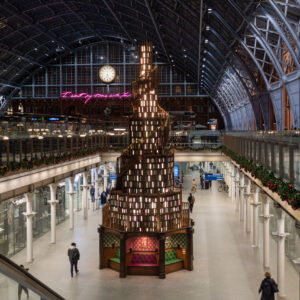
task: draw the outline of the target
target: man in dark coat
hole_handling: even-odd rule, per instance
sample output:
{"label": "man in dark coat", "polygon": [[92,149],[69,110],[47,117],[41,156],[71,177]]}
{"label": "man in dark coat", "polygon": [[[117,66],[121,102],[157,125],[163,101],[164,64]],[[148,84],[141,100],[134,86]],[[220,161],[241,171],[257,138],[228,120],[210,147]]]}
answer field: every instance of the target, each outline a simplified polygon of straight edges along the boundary
{"label": "man in dark coat", "polygon": [[75,268],[76,275],[79,271],[77,267],[78,261],[80,258],[80,253],[78,249],[76,247],[76,243],[72,242],[74,243],[71,243],[71,246],[68,250],[68,255],[71,267],[71,277],[73,277],[73,270],[74,266]]}
{"label": "man in dark coat", "polygon": [[271,274],[268,272],[265,273],[265,278],[261,283],[259,291],[260,294],[262,292],[261,300],[274,300],[275,298],[274,294],[278,292],[278,286],[276,282],[271,278]]}
{"label": "man in dark coat", "polygon": [[106,192],[104,191],[102,192],[100,198],[101,196],[101,204],[106,204],[107,196]]}
{"label": "man in dark coat", "polygon": [[188,198],[189,206],[191,214],[192,212],[195,200],[194,196],[192,194],[191,192]]}

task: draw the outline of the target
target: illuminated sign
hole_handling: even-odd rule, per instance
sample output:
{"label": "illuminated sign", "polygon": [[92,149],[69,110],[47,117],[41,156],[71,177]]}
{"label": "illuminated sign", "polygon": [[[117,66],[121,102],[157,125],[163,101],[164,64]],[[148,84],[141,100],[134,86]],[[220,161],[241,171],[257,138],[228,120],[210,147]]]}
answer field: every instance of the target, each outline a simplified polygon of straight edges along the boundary
{"label": "illuminated sign", "polygon": [[222,181],[223,179],[223,174],[219,173],[214,174],[206,173],[205,176],[205,180],[213,180]]}
{"label": "illuminated sign", "polygon": [[72,92],[68,91],[64,92],[62,92],[61,96],[62,98],[81,99],[85,99],[84,104],[87,104],[91,99],[95,98],[99,99],[112,98],[119,98],[117,99],[129,98],[131,97],[131,93],[127,92],[125,92],[122,94],[118,93],[114,94],[91,94],[85,93],[73,94]]}
{"label": "illuminated sign", "polygon": [[176,165],[174,167],[174,178],[179,178],[179,167],[180,166]]}

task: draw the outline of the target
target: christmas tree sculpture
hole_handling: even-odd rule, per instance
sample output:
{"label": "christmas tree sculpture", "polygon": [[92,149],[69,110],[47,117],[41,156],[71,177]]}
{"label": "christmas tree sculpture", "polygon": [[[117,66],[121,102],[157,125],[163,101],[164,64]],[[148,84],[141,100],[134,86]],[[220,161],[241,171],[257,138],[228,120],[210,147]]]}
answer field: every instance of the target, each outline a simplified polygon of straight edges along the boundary
{"label": "christmas tree sculpture", "polygon": [[[187,203],[183,202],[181,190],[174,187],[174,154],[167,146],[169,127],[169,114],[158,105],[158,68],[152,66],[152,43],[145,43],[140,48],[140,76],[132,85],[133,114],[130,120],[130,145],[117,160],[117,182],[116,189],[112,190],[109,203],[103,208],[103,225],[99,227],[100,237],[100,268],[111,267],[120,271],[120,276],[124,277],[128,274],[156,274],[163,278],[166,272],[184,268],[192,270],[192,227]],[[116,241],[114,246],[117,257],[108,257],[105,252],[108,252],[109,244],[105,244],[108,233],[120,237],[120,242]],[[167,255],[172,255],[174,262],[168,263]],[[135,262],[140,260],[140,264]]]}

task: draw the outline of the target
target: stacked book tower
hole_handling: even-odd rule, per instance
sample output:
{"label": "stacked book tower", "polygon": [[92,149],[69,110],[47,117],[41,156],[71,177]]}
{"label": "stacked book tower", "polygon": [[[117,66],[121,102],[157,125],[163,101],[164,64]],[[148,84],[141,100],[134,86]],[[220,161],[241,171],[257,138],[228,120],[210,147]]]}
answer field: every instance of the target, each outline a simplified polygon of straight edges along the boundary
{"label": "stacked book tower", "polygon": [[183,212],[181,190],[174,187],[174,154],[167,146],[169,127],[169,114],[158,105],[158,68],[152,66],[152,43],[145,43],[140,48],[140,71],[139,78],[132,84],[133,106],[133,114],[130,120],[130,145],[117,160],[117,188],[111,192],[110,204],[105,213],[104,219],[108,222],[110,227],[129,232],[164,232],[181,228],[188,220]]}

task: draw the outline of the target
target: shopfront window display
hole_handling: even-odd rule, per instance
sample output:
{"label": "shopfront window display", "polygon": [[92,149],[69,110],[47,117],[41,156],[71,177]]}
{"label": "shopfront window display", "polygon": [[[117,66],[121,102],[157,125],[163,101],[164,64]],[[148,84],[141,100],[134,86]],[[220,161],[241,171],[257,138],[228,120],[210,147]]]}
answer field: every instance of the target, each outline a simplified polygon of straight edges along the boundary
{"label": "shopfront window display", "polygon": [[0,205],[0,228],[2,229],[0,233],[0,253],[6,256],[11,256],[21,250],[26,246],[26,229],[25,218],[23,214],[26,210],[26,199],[23,195],[22,197],[18,197],[4,201]]}

